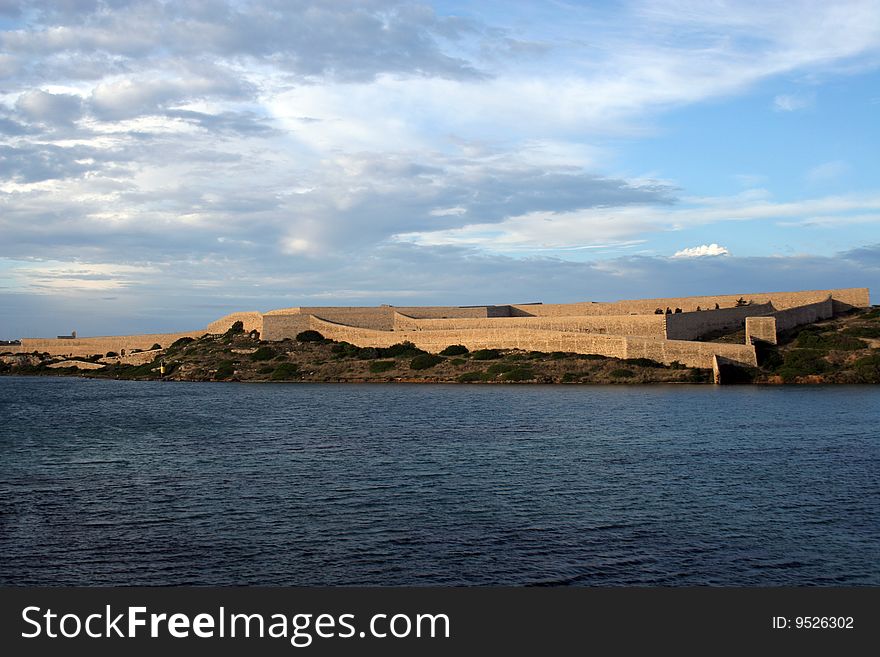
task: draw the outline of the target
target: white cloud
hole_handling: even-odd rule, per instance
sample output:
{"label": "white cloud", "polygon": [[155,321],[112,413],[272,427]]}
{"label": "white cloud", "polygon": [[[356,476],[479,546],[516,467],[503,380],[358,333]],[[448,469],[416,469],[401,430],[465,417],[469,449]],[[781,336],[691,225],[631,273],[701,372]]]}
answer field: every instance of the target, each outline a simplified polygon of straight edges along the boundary
{"label": "white cloud", "polygon": [[690,258],[710,256],[718,256],[729,255],[728,249],[713,242],[712,244],[686,248],[678,251],[672,256],[675,258]]}
{"label": "white cloud", "polygon": [[395,239],[423,245],[455,245],[479,248],[498,253],[508,253],[555,248],[559,250],[579,246],[631,240],[653,232],[680,230],[719,222],[761,220],[775,221],[780,226],[804,226],[805,218],[822,217],[813,224],[826,226],[869,222],[880,213],[880,195],[831,196],[791,202],[775,202],[762,190],[749,190],[735,196],[715,197],[687,197],[674,204],[660,205],[586,208],[569,212],[535,212],[518,215],[493,223],[474,223],[454,228],[396,234]]}
{"label": "white cloud", "polygon": [[805,177],[808,182],[815,184],[819,184],[836,180],[841,178],[850,172],[850,167],[845,161],[838,160],[823,163],[808,170]]}
{"label": "white cloud", "polygon": [[773,100],[773,107],[776,111],[785,112],[792,112],[810,107],[815,100],[810,96],[787,94],[775,96]]}

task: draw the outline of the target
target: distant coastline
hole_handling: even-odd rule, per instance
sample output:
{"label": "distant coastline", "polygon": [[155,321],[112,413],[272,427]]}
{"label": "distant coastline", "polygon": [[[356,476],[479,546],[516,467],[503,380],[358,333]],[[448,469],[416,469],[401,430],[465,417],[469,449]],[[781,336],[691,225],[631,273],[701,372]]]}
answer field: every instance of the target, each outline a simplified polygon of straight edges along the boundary
{"label": "distant coastline", "polygon": [[[450,345],[432,354],[407,341],[386,347],[363,347],[328,339],[315,330],[302,331],[296,337],[268,343],[237,321],[223,334],[207,334],[197,337],[184,336],[164,348],[137,350],[123,357],[113,352],[72,359],[43,353],[3,353],[0,347],[0,375],[47,375],[136,380],[349,383],[491,383],[592,384],[713,383],[712,369],[662,363],[646,358],[622,359],[603,355],[509,349],[469,349],[461,345]],[[752,368],[729,363],[723,383],[803,383],[880,384],[880,309],[856,309],[839,316],[808,324],[779,335],[778,345],[759,344],[759,365]],[[742,340],[742,329],[713,337],[719,344]]]}

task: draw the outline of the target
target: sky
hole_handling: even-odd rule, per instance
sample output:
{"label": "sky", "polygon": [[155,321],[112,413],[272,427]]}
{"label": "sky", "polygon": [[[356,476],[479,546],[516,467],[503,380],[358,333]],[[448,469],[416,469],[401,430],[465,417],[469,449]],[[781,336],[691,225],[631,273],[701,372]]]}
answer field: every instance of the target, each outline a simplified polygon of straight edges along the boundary
{"label": "sky", "polygon": [[306,305],[410,305],[560,302],[861,286],[880,290],[880,4],[875,0],[766,2],[710,0],[412,2],[313,0],[131,2],[127,0],[0,0],[0,339],[77,333],[91,335],[196,329],[229,312]]}

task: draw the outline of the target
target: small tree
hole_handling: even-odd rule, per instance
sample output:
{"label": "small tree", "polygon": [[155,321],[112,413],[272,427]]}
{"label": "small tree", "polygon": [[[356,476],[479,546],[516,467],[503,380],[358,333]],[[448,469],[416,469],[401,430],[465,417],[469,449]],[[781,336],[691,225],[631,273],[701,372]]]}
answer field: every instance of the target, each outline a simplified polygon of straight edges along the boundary
{"label": "small tree", "polygon": [[324,336],[320,332],[313,330],[307,330],[301,332],[296,335],[296,340],[300,342],[318,342],[324,340]]}

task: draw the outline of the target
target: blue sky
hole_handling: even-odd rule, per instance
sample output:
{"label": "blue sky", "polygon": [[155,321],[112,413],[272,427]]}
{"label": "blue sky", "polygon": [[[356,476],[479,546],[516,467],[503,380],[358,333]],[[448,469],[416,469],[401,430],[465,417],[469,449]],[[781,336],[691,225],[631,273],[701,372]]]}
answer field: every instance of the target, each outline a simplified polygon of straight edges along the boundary
{"label": "blue sky", "polygon": [[0,339],[76,330],[83,334],[180,330],[198,327],[229,311],[302,305],[551,302],[850,286],[880,287],[880,195],[876,154],[880,147],[880,6],[875,1],[770,3],[653,0],[607,3],[325,1],[47,2],[0,3]]}

